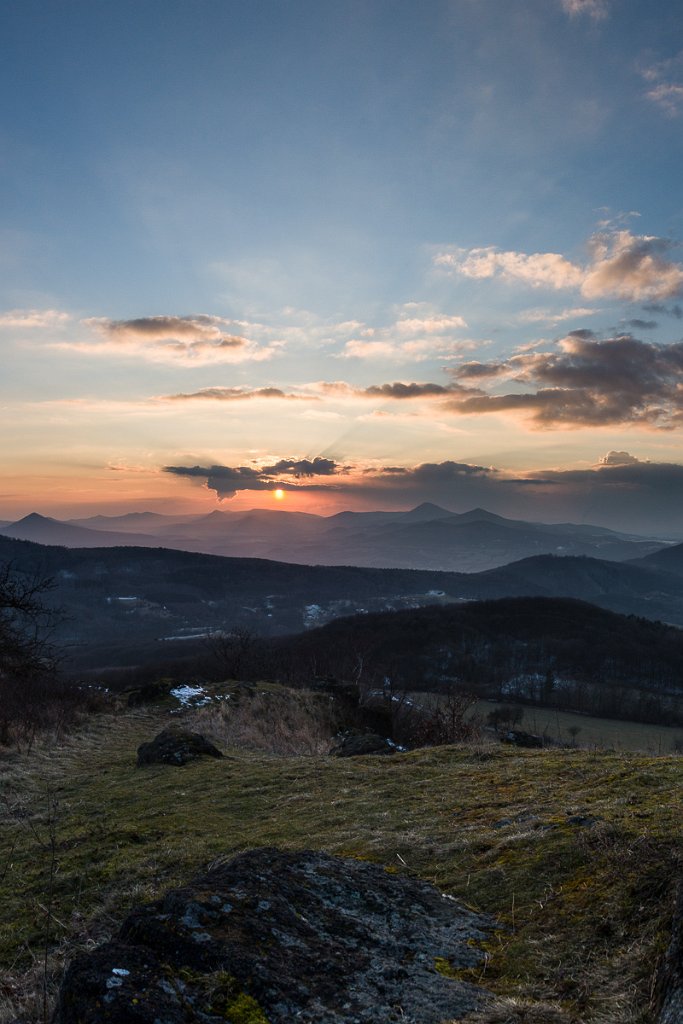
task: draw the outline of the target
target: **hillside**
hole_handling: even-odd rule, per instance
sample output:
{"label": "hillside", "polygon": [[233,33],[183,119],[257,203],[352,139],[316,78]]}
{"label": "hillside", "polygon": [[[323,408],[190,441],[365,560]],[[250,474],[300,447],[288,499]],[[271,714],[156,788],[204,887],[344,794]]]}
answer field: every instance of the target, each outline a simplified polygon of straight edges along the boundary
{"label": "hillside", "polygon": [[[0,810],[0,899],[1,1022],[43,1019],[42,983],[46,980],[48,1015],[65,961],[107,939],[132,908],[245,849],[274,846],[287,850],[314,849],[384,864],[389,871],[429,880],[476,911],[493,914],[501,928],[485,945],[486,969],[459,976],[485,986],[497,1000],[497,1010],[479,1021],[537,1024],[651,1023],[653,976],[669,938],[674,887],[683,835],[683,761],[676,757],[658,758],[568,750],[520,751],[500,746],[444,747],[385,758],[336,759],[324,756],[279,756],[227,746],[224,760],[203,760],[183,767],[135,768],[135,748],[169,722],[168,708],[109,714],[72,733],[66,744],[38,746],[31,755],[4,756],[4,802]],[[187,726],[210,729],[212,710],[184,713]],[[55,872],[50,871],[50,835],[56,843]],[[435,969],[448,971],[447,962],[434,962]],[[43,955],[47,946],[47,973],[43,976]]]}
{"label": "hillside", "polygon": [[683,723],[683,631],[643,619],[622,616],[579,601],[551,598],[509,598],[496,600],[357,616],[338,620],[299,636],[272,641],[270,669],[293,679],[305,673],[307,664],[315,664],[318,675],[355,679],[368,689],[390,686],[397,693],[419,689],[439,690],[451,685],[490,699],[514,699],[615,717]]}
{"label": "hillside", "polygon": [[76,549],[39,545],[0,536],[0,560],[27,574],[53,578],[56,586],[49,598],[65,617],[57,637],[66,647],[70,666],[82,668],[166,660],[197,652],[199,640],[212,630],[243,627],[263,637],[296,632],[354,613],[515,596],[567,597],[588,602],[613,611],[683,625],[683,577],[646,566],[585,558],[538,556],[482,573],[472,574],[407,570],[297,565],[254,559],[226,558],[159,548],[120,547],[96,549]]}
{"label": "hillside", "polygon": [[643,566],[676,574],[683,575],[683,544],[678,544],[652,553],[641,559],[636,560],[633,565]]}

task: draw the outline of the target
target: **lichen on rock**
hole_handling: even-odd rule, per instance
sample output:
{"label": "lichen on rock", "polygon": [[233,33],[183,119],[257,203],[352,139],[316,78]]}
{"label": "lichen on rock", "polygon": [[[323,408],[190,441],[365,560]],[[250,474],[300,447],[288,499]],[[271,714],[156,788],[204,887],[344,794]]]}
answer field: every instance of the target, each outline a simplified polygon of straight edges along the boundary
{"label": "lichen on rock", "polygon": [[345,1024],[432,1024],[460,1017],[486,1004],[489,995],[481,987],[446,976],[435,967],[437,961],[448,961],[454,972],[481,964],[483,955],[476,945],[494,929],[494,920],[472,913],[425,882],[385,872],[379,865],[313,852],[288,852],[264,847],[238,856],[151,904],[136,908],[124,922],[115,940],[71,962],[63,981],[53,1024],[152,1024],[160,1019],[166,1024],[231,1022],[235,1024]]}

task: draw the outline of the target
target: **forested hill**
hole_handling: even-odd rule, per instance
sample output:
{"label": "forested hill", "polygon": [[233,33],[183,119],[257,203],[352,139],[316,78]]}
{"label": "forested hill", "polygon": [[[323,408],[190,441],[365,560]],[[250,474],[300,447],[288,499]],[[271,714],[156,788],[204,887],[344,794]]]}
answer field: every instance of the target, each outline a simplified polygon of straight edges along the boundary
{"label": "forested hill", "polygon": [[158,548],[120,547],[96,549],[69,549],[0,537],[0,561],[29,576],[53,579],[55,586],[48,599],[64,613],[58,640],[67,648],[71,667],[79,668],[148,663],[180,656],[176,644],[182,644],[184,654],[190,654],[194,637],[239,626],[263,636],[291,633],[359,612],[525,596],[575,598],[618,612],[683,625],[683,577],[648,566],[603,561],[585,557],[536,556],[493,570],[474,574],[344,566],[308,566],[250,558],[230,558]]}
{"label": "forested hill", "polygon": [[306,665],[315,665],[318,673],[360,678],[370,687],[381,686],[386,677],[397,690],[435,688],[452,683],[483,695],[498,697],[506,694],[547,703],[562,691],[573,693],[566,703],[576,703],[576,688],[587,696],[595,687],[616,700],[631,688],[683,697],[683,630],[632,616],[622,616],[573,599],[515,598],[358,616],[338,620],[302,635],[272,641],[275,661],[298,672]]}

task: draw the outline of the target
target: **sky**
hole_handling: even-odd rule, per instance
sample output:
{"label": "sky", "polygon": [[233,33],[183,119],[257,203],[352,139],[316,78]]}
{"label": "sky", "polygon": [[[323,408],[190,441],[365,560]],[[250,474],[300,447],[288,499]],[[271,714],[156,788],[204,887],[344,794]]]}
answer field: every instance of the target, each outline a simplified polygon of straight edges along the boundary
{"label": "sky", "polygon": [[683,20],[679,0],[401,0],[0,0],[0,404],[0,518],[8,522],[34,511],[62,518],[139,510],[180,513],[265,507],[330,514],[342,509],[409,508],[427,499],[459,512],[480,505],[501,514],[543,521],[593,522],[621,529],[683,538]]}

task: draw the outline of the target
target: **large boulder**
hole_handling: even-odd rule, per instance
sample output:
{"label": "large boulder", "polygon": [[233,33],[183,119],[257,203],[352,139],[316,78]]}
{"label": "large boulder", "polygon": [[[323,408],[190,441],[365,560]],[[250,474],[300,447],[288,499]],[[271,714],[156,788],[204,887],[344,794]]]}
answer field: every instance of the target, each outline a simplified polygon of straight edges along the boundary
{"label": "large boulder", "polygon": [[177,729],[165,729],[151,741],[140,746],[137,752],[137,766],[143,766],[160,763],[181,766],[202,756],[209,756],[217,758],[223,757],[222,753],[201,734]]}
{"label": "large boulder", "polygon": [[339,757],[392,754],[396,752],[396,746],[392,744],[385,738],[375,733],[363,733],[351,732],[344,736],[338,745],[331,750],[332,755]]}
{"label": "large boulder", "polygon": [[657,1024],[683,1024],[683,881],[678,884],[677,898],[673,916],[671,941],[659,969],[656,988],[656,999],[659,1005],[659,1012],[657,1016]]}
{"label": "large boulder", "polygon": [[266,848],[245,853],[197,878],[154,903],[133,910],[115,940],[71,962],[61,987],[53,1024],[213,1024],[248,1021],[257,1024],[371,1024],[436,1024],[481,1008],[490,998],[483,988],[454,978],[459,969],[476,968],[484,958],[476,945],[490,934],[494,921],[467,910],[425,882],[388,873],[379,866],[315,852],[287,852]]}

